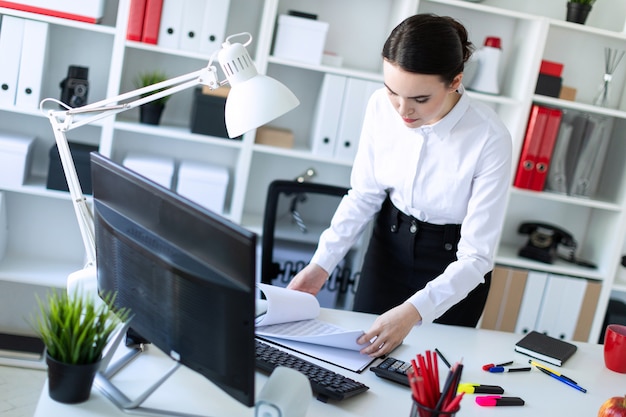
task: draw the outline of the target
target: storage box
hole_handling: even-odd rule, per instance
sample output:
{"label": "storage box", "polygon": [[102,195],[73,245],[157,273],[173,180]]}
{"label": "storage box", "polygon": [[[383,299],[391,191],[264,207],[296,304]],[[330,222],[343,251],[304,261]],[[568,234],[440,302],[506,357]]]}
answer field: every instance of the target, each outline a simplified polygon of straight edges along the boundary
{"label": "storage box", "polygon": [[255,143],[280,147],[289,148],[293,148],[294,136],[291,130],[266,126],[264,126],[257,129],[255,140]]}
{"label": "storage box", "polygon": [[178,172],[178,182],[176,192],[185,197],[219,214],[223,214],[229,178],[228,170],[224,167],[192,161],[181,161]]}
{"label": "storage box", "polygon": [[[68,142],[72,158],[74,163],[81,188],[84,194],[92,194],[91,168],[90,157],[90,153],[99,150],[97,146]],[[63,191],[69,191],[65,174],[61,162],[58,150],[56,143],[49,151],[49,167],[46,188]]]}
{"label": "storage box", "polygon": [[[226,138],[228,138],[228,135],[225,123],[225,111],[226,95],[222,92],[223,88],[215,90],[215,95],[210,89],[204,94],[202,88],[199,87],[195,89],[190,124],[191,132],[194,133]],[[237,137],[236,140],[242,137]]]}
{"label": "storage box", "polygon": [[278,19],[278,25],[274,47],[273,54],[276,57],[318,65],[322,62],[323,52],[329,25],[327,22],[323,22],[307,18],[287,15],[280,15]]}
{"label": "storage box", "polygon": [[562,72],[564,65],[560,63],[544,60],[542,60],[540,68],[540,73],[557,77],[562,77]]}
{"label": "storage box", "polygon": [[558,98],[560,94],[562,85],[562,78],[550,75],[540,73],[538,77],[535,93],[541,95]]}
{"label": "storage box", "polygon": [[23,135],[10,133],[0,132],[0,185],[4,187],[17,187],[23,185],[27,177],[30,170],[32,150],[34,144],[35,138]]}
{"label": "storage box", "polygon": [[560,92],[559,98],[564,100],[575,101],[577,92],[577,89],[567,86],[562,86]]}
{"label": "storage box", "polygon": [[169,189],[172,187],[172,181],[174,173],[175,165],[174,159],[168,157],[142,154],[131,152],[129,152],[123,160],[123,165],[149,179]]}
{"label": "storage box", "polygon": [[82,0],[78,1],[74,0],[14,0],[10,1],[0,1],[0,7],[4,7],[12,9],[35,13],[91,23],[97,23],[102,19],[105,4],[105,0]]}

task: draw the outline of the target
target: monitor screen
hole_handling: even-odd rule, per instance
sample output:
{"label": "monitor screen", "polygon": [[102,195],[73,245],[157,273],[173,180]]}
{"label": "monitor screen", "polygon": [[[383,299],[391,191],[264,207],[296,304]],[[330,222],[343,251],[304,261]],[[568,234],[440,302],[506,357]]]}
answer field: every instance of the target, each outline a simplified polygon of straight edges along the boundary
{"label": "monitor screen", "polygon": [[130,323],[134,332],[189,368],[203,375],[234,398],[247,406],[254,405],[255,344],[254,339],[256,235],[199,205],[194,203],[97,153],[91,153],[94,205],[98,290],[117,293],[114,307],[127,307],[134,316]]}

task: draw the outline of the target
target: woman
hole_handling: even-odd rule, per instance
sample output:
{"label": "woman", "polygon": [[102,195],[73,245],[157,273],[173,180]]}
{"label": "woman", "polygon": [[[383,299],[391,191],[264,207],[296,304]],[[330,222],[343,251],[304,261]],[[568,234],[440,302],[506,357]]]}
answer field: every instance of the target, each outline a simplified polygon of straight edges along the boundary
{"label": "woman", "polygon": [[469,42],[466,29],[454,19],[427,14],[418,14],[406,19],[392,31],[382,50],[385,87],[373,94],[368,104],[358,150],[351,174],[351,188],[338,207],[330,226],[322,235],[317,249],[309,265],[294,277],[288,288],[316,294],[369,222],[377,215],[373,234],[365,257],[354,305],[354,310],[381,314],[358,342],[365,345],[361,352],[375,357],[387,354],[400,344],[414,325],[435,321],[447,324],[475,326],[482,313],[488,292],[495,249],[502,226],[511,170],[511,138],[506,128],[491,109],[482,103],[472,101],[465,93],[462,84],[464,65],[471,55],[473,45]]}

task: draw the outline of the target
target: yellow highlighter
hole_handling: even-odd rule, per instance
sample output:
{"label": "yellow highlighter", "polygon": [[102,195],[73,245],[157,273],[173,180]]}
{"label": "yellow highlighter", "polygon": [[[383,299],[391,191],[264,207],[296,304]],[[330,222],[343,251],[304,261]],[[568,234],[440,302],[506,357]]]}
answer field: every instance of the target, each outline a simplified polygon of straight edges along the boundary
{"label": "yellow highlighter", "polygon": [[493,385],[486,385],[475,383],[460,383],[457,390],[457,393],[478,394],[503,394],[504,392],[503,388],[499,386]]}

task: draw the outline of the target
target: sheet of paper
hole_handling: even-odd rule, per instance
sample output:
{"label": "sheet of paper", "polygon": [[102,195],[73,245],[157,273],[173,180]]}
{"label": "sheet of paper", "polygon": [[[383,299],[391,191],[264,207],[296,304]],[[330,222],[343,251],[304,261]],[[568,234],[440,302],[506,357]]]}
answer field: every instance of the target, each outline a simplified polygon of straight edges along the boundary
{"label": "sheet of paper", "polygon": [[319,315],[320,309],[319,303],[313,295],[299,291],[289,290],[285,288],[259,283],[258,286],[265,296],[267,300],[267,310],[265,314],[256,318],[256,326],[265,326],[275,324],[316,318]]}
{"label": "sheet of paper", "polygon": [[263,336],[261,339],[267,340],[281,346],[323,361],[354,372],[360,373],[370,365],[376,359],[362,354],[357,351],[295,341]]}
{"label": "sheet of paper", "polygon": [[315,319],[277,324],[268,326],[256,327],[256,335],[292,340],[302,342],[358,351],[363,347],[356,342],[358,338],[363,334],[363,330],[347,330],[330,323]]}

